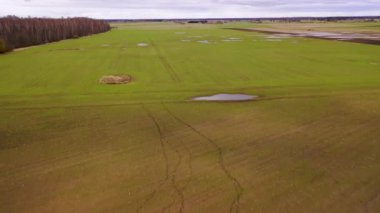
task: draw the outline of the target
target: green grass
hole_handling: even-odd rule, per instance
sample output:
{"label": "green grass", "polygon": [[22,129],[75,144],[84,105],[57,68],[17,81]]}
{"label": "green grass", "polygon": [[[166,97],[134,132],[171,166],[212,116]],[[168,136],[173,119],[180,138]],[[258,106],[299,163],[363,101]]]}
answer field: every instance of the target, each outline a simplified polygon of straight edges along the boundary
{"label": "green grass", "polygon": [[[112,32],[30,48],[22,51],[0,55],[0,212],[153,212],[162,210],[166,212],[236,212],[376,212],[380,210],[380,70],[380,46],[313,39],[291,38],[280,41],[269,41],[264,34],[242,32],[222,29],[228,27],[257,27],[257,24],[239,23],[224,25],[182,25],[171,23],[122,24]],[[209,103],[188,101],[191,97],[219,93],[245,93],[261,96],[257,101],[237,103]],[[114,86],[98,84],[99,77],[112,74],[131,74],[135,80],[130,84]],[[229,37],[240,37],[242,42],[222,42]],[[146,49],[136,45],[142,42],[150,44]],[[197,43],[201,40],[210,40],[209,44]],[[367,26],[356,24],[354,29]],[[181,42],[188,38],[192,42]]]}

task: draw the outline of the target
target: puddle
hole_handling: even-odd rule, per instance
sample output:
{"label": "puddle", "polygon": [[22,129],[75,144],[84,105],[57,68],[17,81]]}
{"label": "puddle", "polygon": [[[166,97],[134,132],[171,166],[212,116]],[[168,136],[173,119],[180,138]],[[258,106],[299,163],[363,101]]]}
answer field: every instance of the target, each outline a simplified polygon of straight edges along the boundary
{"label": "puddle", "polygon": [[290,38],[293,36],[289,34],[274,34],[272,35],[266,36],[267,39],[285,39]]}
{"label": "puddle", "polygon": [[184,32],[177,32],[174,34],[180,35],[187,34]]}
{"label": "puddle", "polygon": [[182,40],[180,41],[182,42],[191,42],[191,40],[184,39]]}
{"label": "puddle", "polygon": [[138,43],[137,46],[142,47],[147,47],[150,45],[146,43]]}
{"label": "puddle", "polygon": [[207,40],[200,40],[202,41],[198,41],[198,43],[208,44],[211,43]]}
{"label": "puddle", "polygon": [[224,42],[241,42],[241,40],[229,40],[225,39],[227,40],[221,40]]}
{"label": "puddle", "polygon": [[103,44],[100,46],[105,47],[110,47],[112,45],[107,44]]}
{"label": "puddle", "polygon": [[247,95],[243,94],[218,94],[209,96],[196,97],[191,100],[198,101],[247,101],[256,99],[258,96]]}
{"label": "puddle", "polygon": [[225,39],[222,41],[227,42],[238,42],[242,41],[241,38],[232,37],[230,38]]}

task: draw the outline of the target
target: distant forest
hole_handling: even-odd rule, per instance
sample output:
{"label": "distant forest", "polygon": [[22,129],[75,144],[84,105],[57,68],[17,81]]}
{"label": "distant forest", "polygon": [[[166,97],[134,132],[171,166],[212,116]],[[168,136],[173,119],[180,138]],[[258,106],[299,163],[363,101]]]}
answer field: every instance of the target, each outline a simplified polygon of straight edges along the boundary
{"label": "distant forest", "polygon": [[64,18],[60,19],[42,18],[20,18],[12,16],[7,16],[9,17],[0,18],[0,53],[10,51],[16,48],[20,48],[29,46],[42,44],[66,39],[75,38],[108,31],[111,29],[110,25],[105,21],[86,18]]}

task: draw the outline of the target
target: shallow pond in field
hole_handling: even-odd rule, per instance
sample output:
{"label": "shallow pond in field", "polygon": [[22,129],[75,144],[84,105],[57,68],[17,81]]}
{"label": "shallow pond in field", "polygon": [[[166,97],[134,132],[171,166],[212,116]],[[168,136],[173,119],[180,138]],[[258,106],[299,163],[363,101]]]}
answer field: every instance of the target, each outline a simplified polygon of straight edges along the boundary
{"label": "shallow pond in field", "polygon": [[192,98],[192,100],[197,101],[246,101],[253,100],[258,98],[258,96],[249,95],[243,94],[217,94],[209,96],[204,96]]}

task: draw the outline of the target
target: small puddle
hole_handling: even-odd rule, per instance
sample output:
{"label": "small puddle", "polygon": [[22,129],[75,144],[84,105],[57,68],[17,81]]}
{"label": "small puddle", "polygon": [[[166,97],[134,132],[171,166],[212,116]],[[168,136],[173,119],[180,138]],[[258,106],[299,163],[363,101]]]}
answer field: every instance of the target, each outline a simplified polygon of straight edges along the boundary
{"label": "small puddle", "polygon": [[232,38],[228,38],[221,41],[228,42],[238,42],[242,41],[241,38],[240,38],[230,37]]}
{"label": "small puddle", "polygon": [[200,40],[202,41],[198,41],[198,43],[208,44],[211,43],[207,40]]}
{"label": "small puddle", "polygon": [[221,40],[224,42],[240,42],[242,40],[231,40],[225,39],[227,40]]}
{"label": "small puddle", "polygon": [[187,36],[190,38],[201,38],[205,36],[201,36],[195,35],[197,36]]}
{"label": "small puddle", "polygon": [[266,36],[267,39],[285,39],[290,38],[293,36],[289,34],[274,34],[272,35]]}
{"label": "small puddle", "polygon": [[146,43],[138,43],[137,46],[142,47],[147,47],[150,45]]}
{"label": "small puddle", "polygon": [[253,100],[258,98],[258,96],[249,95],[243,94],[215,94],[217,95],[206,96],[196,97],[191,100],[198,101],[246,101]]}

